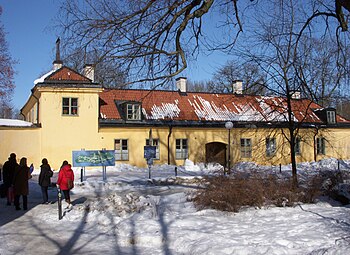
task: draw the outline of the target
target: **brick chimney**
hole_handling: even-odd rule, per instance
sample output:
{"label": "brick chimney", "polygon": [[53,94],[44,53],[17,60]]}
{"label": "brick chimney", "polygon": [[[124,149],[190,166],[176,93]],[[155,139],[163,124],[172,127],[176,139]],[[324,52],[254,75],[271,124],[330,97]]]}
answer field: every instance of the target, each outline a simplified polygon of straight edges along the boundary
{"label": "brick chimney", "polygon": [[176,79],[176,87],[179,91],[180,89],[180,92],[187,92],[187,78],[185,77],[180,77]]}
{"label": "brick chimney", "polygon": [[243,81],[241,80],[235,80],[234,82],[233,80],[232,86],[232,90],[234,94],[243,94]]}
{"label": "brick chimney", "polygon": [[90,64],[86,64],[85,63],[84,68],[83,74],[93,82],[95,82],[95,69],[94,65]]}
{"label": "brick chimney", "polygon": [[63,63],[60,58],[60,39],[59,37],[56,41],[56,58],[54,62],[53,63],[53,70],[55,70],[55,71],[61,68],[63,64]]}

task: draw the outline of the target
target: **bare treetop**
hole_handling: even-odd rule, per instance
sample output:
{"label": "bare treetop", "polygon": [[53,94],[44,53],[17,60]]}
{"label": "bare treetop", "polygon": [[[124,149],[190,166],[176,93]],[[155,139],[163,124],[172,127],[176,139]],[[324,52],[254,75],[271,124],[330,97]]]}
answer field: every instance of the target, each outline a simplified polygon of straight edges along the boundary
{"label": "bare treetop", "polygon": [[[86,54],[98,53],[98,61],[114,61],[118,66],[122,66],[127,73],[130,82],[159,81],[167,81],[186,69],[190,60],[196,59],[197,54],[202,51],[225,50],[234,47],[237,37],[243,30],[244,24],[242,17],[249,17],[249,7],[260,8],[265,2],[256,0],[245,1],[231,0],[165,0],[161,1],[151,0],[127,0],[123,1],[115,0],[86,0],[82,1],[68,0],[62,7],[61,19],[64,30],[64,43],[73,48],[82,48]],[[322,16],[335,19],[343,30],[347,30],[347,20],[342,10],[349,10],[349,1],[335,0],[327,1],[313,1],[308,20],[304,20],[307,27],[315,17]]]}

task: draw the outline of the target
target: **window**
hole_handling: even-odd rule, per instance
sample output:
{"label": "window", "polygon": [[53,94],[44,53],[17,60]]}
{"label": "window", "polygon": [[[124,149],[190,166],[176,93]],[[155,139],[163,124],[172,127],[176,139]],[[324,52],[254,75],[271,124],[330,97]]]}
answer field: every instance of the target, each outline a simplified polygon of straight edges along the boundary
{"label": "window", "polygon": [[115,139],[115,156],[116,160],[128,160],[128,140],[124,139]]}
{"label": "window", "polygon": [[251,158],[252,154],[252,152],[251,139],[241,138],[241,157],[244,158]]}
{"label": "window", "polygon": [[130,120],[141,120],[141,106],[138,104],[127,104],[127,119]]}
{"label": "window", "polygon": [[300,137],[296,137],[295,140],[295,146],[294,144],[295,151],[295,155],[301,155],[301,150],[300,145],[301,139]]}
{"label": "window", "polygon": [[188,157],[188,143],[187,139],[176,139],[176,159],[187,159]]}
{"label": "window", "polygon": [[331,110],[330,110],[328,111],[327,112],[327,123],[330,124],[335,124],[336,122],[336,116],[335,111]]}
{"label": "window", "polygon": [[62,103],[62,114],[65,115],[77,115],[78,113],[78,98],[63,98]]}
{"label": "window", "polygon": [[[159,139],[153,139],[153,143],[152,146],[156,146],[156,158],[154,159],[158,159],[160,158],[159,153]],[[149,139],[146,139],[146,146],[150,145],[149,143]]]}
{"label": "window", "polygon": [[316,141],[317,145],[316,143],[317,154],[320,155],[325,155],[325,138],[321,137],[318,137]]}
{"label": "window", "polygon": [[266,156],[270,157],[274,155],[275,155],[276,151],[276,139],[274,138],[266,138]]}

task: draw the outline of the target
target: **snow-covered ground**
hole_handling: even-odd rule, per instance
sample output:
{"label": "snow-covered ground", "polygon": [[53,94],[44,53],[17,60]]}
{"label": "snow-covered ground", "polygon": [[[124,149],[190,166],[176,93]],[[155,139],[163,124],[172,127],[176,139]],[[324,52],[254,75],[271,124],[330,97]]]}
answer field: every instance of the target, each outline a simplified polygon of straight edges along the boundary
{"label": "snow-covered ground", "polygon": [[[198,211],[188,199],[189,194],[199,188],[195,181],[205,174],[216,173],[220,167],[213,165],[196,165],[188,161],[185,166],[178,168],[178,178],[174,178],[174,166],[154,166],[151,171],[152,183],[148,181],[148,169],[141,169],[127,165],[119,165],[107,168],[107,180],[103,182],[101,169],[86,170],[86,180],[80,183],[80,169],[75,169],[76,181],[72,196],[74,206],[72,210],[65,210],[63,219],[59,220],[56,200],[57,190],[50,187],[49,198],[56,203],[42,206],[40,188],[37,183],[38,169],[33,173],[33,178],[30,182],[29,211],[16,211],[13,206],[6,206],[6,199],[0,199],[0,255],[17,254],[128,254],[248,254],[350,254],[350,207],[341,205],[327,198],[321,199],[317,204],[300,204],[294,207],[277,208],[273,207],[259,209],[249,208],[237,213],[222,212],[208,209]],[[337,161],[333,159],[324,161],[303,164],[298,166],[301,180],[321,170],[338,169]],[[271,171],[281,175],[290,175],[290,166],[272,169],[261,167],[251,163],[239,164],[235,171]],[[347,160],[339,165],[343,169],[349,169]],[[53,181],[58,177],[56,171]]]}

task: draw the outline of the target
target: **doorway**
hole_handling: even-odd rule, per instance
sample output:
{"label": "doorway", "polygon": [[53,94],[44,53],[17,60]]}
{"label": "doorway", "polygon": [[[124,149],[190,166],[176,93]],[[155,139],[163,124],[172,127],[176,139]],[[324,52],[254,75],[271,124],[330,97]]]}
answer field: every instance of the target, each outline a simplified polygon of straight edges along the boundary
{"label": "doorway", "polygon": [[226,154],[227,145],[224,143],[216,142],[206,143],[206,163],[218,163],[222,165],[222,166],[226,166],[227,161],[226,158]]}

